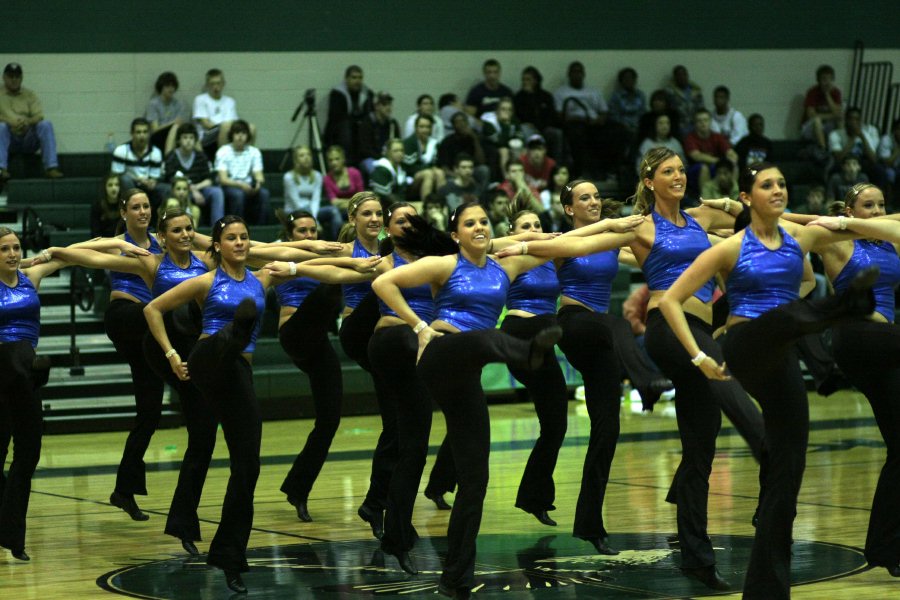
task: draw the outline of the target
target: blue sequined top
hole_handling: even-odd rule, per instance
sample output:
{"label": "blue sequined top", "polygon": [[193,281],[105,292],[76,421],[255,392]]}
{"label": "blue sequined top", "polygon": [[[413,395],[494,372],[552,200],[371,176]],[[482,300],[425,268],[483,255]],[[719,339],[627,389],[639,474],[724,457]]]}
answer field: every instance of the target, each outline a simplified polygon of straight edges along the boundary
{"label": "blue sequined top", "polygon": [[618,262],[619,248],[612,250],[575,258],[567,258],[558,269],[558,278],[561,290],[561,295],[580,302],[595,312],[604,313],[608,311],[610,299],[612,283],[618,271]]}
{"label": "blue sequined top", "polygon": [[232,321],[236,310],[241,301],[247,297],[252,297],[256,302],[258,317],[250,342],[243,352],[252,352],[255,348],[255,343],[261,326],[261,316],[265,309],[265,288],[253,274],[250,270],[245,268],[244,278],[240,281],[233,279],[222,268],[218,268],[215,273],[214,281],[204,302],[202,317],[202,333],[211,335],[217,332],[224,326]]}
{"label": "blue sequined top", "polygon": [[839,293],[845,291],[857,273],[866,268],[873,266],[879,266],[880,274],[873,288],[876,304],[875,311],[882,315],[890,322],[894,322],[895,314],[895,288],[900,282],[900,260],[894,246],[888,242],[863,240],[854,240],[854,250],[848,262],[834,280],[833,285],[835,291]]}
{"label": "blue sequined top", "polygon": [[555,267],[551,261],[520,274],[513,282],[508,292],[506,305],[508,310],[519,310],[538,315],[555,313],[560,292],[560,286]]}
{"label": "blue sequined top", "polygon": [[21,271],[17,271],[18,281],[16,287],[10,287],[0,281],[0,342],[6,342],[29,341],[34,348],[38,344],[40,325],[40,302],[36,289],[28,277]]}
{"label": "blue sequined top", "polygon": [[[361,301],[371,290],[371,282],[365,282],[350,284],[343,284],[342,287],[344,298],[344,303],[346,307],[355,308]],[[358,238],[354,243],[352,257],[356,258],[360,257],[365,258],[373,256],[362,244]]]}
{"label": "blue sequined top", "polygon": [[187,268],[182,268],[171,260],[171,255],[167,253],[159,264],[152,289],[152,294],[154,299],[186,280],[205,274],[209,270],[204,262],[192,253],[189,253],[190,259],[190,263]]}
{"label": "blue sequined top", "polygon": [[491,329],[495,327],[504,306],[510,284],[509,277],[496,260],[488,257],[484,267],[478,267],[460,254],[453,272],[448,280],[435,296],[436,319],[444,321],[462,331]]}
{"label": "blue sequined top", "polygon": [[[700,224],[686,212],[680,211],[686,222],[686,226],[680,227],[654,211],[652,215],[655,227],[655,237],[653,245],[642,266],[645,278],[651,291],[668,290],[678,278],[702,252],[711,247],[707,234]],[[704,303],[712,301],[715,285],[715,279],[711,279],[693,295]]]}
{"label": "blue sequined top", "polygon": [[804,255],[797,241],[786,232],[783,228],[779,227],[782,243],[778,249],[772,250],[763,245],[748,226],[745,230],[740,252],[737,261],[727,280],[726,286],[731,314],[751,318],[755,318],[772,309],[795,300],[799,297],[799,289],[803,274]]}
{"label": "blue sequined top", "polygon": [[[435,308],[430,284],[423,285],[411,288],[401,288],[402,295],[410,307],[420,319],[428,323],[434,320]],[[397,314],[378,297],[378,302],[381,315],[397,317]],[[393,252],[393,268],[397,268],[408,263],[397,252]]]}
{"label": "blue sequined top", "polygon": [[[144,281],[140,276],[134,274],[111,271],[109,275],[111,290],[127,293],[143,303],[149,303],[153,297],[150,290]],[[147,250],[154,254],[162,254],[162,250],[154,235],[148,235],[150,242],[150,246]],[[123,240],[136,245],[134,240],[126,230]]]}
{"label": "blue sequined top", "polygon": [[319,281],[308,277],[298,277],[274,287],[279,305],[293,307],[299,307],[310,293],[321,284]]}

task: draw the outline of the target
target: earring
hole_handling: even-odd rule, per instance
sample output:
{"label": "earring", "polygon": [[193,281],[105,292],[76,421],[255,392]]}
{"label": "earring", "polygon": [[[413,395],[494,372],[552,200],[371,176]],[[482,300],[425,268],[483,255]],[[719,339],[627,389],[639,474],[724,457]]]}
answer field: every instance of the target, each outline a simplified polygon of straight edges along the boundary
{"label": "earring", "polygon": [[652,191],[654,191],[654,187],[652,186],[651,185],[649,189]]}

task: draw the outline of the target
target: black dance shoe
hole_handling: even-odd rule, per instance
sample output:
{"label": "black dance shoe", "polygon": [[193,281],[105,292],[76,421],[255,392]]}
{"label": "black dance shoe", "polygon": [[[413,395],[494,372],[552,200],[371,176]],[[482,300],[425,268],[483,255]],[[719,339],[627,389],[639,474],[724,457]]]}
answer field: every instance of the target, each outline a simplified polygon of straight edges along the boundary
{"label": "black dance shoe", "polygon": [[403,550],[395,552],[387,550],[382,545],[382,550],[385,554],[389,554],[397,558],[399,564],[402,570],[408,574],[414,576],[418,574],[418,571],[410,556],[408,551],[403,551]]}
{"label": "black dance shoe", "polygon": [[361,519],[369,524],[372,530],[373,536],[378,539],[382,539],[384,532],[384,516],[383,511],[379,510],[373,509],[363,504],[358,510],[358,515]]}
{"label": "black dance shoe", "polygon": [[189,555],[194,556],[199,556],[200,552],[193,541],[186,538],[181,538],[181,544],[183,548]]}
{"label": "black dance shoe", "polygon": [[226,570],[224,571],[227,587],[232,591],[239,594],[244,594],[248,593],[247,588],[243,581],[240,573],[236,571],[230,571]]}
{"label": "black dance shoe", "polygon": [[451,510],[452,506],[448,504],[444,498],[442,493],[434,492],[428,492],[427,489],[424,493],[425,497],[435,503],[436,507],[440,510]]}
{"label": "black dance shoe", "polygon": [[895,563],[891,565],[885,563],[869,561],[868,563],[870,567],[874,568],[877,567],[882,567],[886,569],[889,574],[893,577],[900,577],[900,564]]}
{"label": "black dance shoe", "polygon": [[305,522],[312,522],[313,520],[308,511],[307,505],[307,501],[303,500],[299,500],[295,498],[289,497],[288,502],[295,507],[297,516],[300,521]]}
{"label": "black dance shoe", "polygon": [[16,551],[11,551],[12,556],[16,559],[22,561],[26,562],[31,560],[30,556],[26,553],[24,549]]}
{"label": "black dance shoe", "polygon": [[442,583],[439,583],[437,592],[444,596],[455,599],[467,599],[471,598],[471,592],[469,588],[465,587],[451,588]]}
{"label": "black dance shoe", "polygon": [[110,504],[123,510],[135,521],[147,521],[150,517],[141,510],[133,497],[114,490],[109,499]]}
{"label": "black dance shoe", "polygon": [[711,589],[721,591],[730,590],[731,586],[719,573],[714,565],[696,568],[682,568],[681,570],[684,575],[701,583]]}
{"label": "black dance shoe", "polygon": [[547,352],[551,350],[561,338],[563,334],[562,328],[558,326],[552,326],[539,331],[532,340],[528,360],[528,367],[533,370],[540,368],[543,364]]}
{"label": "black dance shoe", "polygon": [[642,401],[642,411],[652,412],[654,407],[662,393],[673,388],[672,380],[662,377],[650,381],[647,386],[638,387],[637,389]]}
{"label": "black dance shoe", "polygon": [[612,548],[608,545],[608,538],[604,537],[585,537],[577,536],[579,538],[592,544],[598,553],[596,554],[613,556],[619,554],[619,551]]}
{"label": "black dance shoe", "polygon": [[546,510],[538,510],[530,513],[541,523],[548,526],[557,526],[557,522],[551,518]]}

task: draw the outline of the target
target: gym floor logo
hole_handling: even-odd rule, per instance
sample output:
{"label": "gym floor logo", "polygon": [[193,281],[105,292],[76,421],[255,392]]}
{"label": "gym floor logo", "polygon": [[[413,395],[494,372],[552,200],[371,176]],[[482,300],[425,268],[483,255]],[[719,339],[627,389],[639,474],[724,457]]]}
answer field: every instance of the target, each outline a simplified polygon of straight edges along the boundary
{"label": "gym floor logo", "polygon": [[[601,596],[606,600],[647,598],[691,598],[721,594],[681,575],[678,545],[669,534],[615,533],[609,542],[622,551],[617,556],[600,556],[590,553],[590,544],[564,534],[538,538],[522,534],[480,535],[473,592],[476,598],[592,598]],[[410,576],[403,572],[395,558],[380,551],[377,540],[305,543],[250,549],[247,556],[251,569],[243,578],[254,598],[348,598],[353,596],[419,598],[434,598],[447,546],[445,538],[420,538],[411,554],[419,575]],[[179,557],[130,565],[97,578],[103,589],[136,598],[190,600],[219,597],[226,589],[221,571],[207,567],[203,559]],[[792,581],[797,584],[847,576],[865,569],[867,564],[859,549],[827,543],[798,541],[793,545]],[[753,538],[743,536],[715,536],[713,540],[719,571],[736,592],[742,586]]]}

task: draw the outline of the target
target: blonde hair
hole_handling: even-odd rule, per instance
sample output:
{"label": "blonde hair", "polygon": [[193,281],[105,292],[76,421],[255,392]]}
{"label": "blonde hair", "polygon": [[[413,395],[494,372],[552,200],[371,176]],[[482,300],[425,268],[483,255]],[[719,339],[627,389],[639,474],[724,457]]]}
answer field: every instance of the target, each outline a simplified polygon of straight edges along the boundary
{"label": "blonde hair", "polygon": [[348,202],[347,208],[348,218],[348,222],[343,225],[338,235],[338,241],[342,243],[348,243],[354,241],[357,237],[356,227],[354,223],[349,223],[349,218],[353,218],[362,204],[367,201],[372,200],[380,203],[379,199],[372,191],[362,191],[353,195]]}
{"label": "blonde hair", "polygon": [[843,201],[834,201],[829,207],[829,214],[837,216],[845,214],[850,210],[852,210],[860,194],[864,191],[871,188],[880,189],[874,184],[866,182],[867,183],[858,183],[852,186],[845,195]]}
{"label": "blonde hair", "polygon": [[642,158],[640,164],[638,181],[634,195],[628,198],[634,205],[633,213],[637,214],[646,215],[652,213],[655,200],[653,191],[644,185],[644,178],[651,179],[654,177],[656,169],[665,161],[679,155],[667,147],[654,147],[647,151]]}

